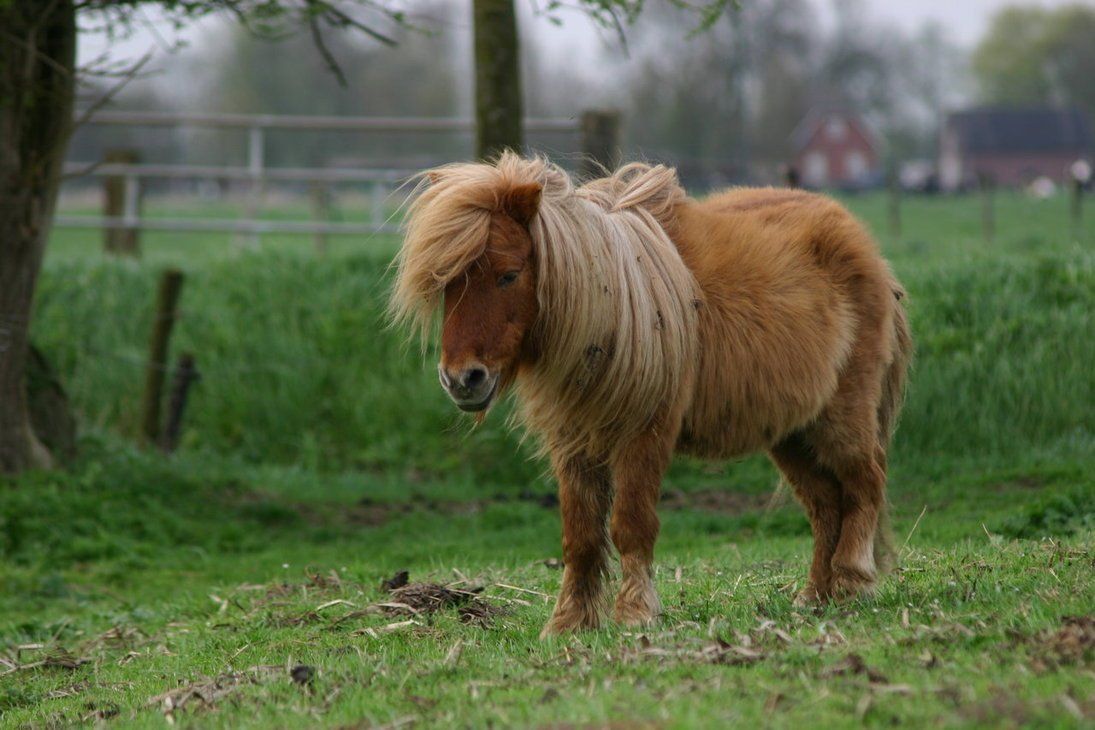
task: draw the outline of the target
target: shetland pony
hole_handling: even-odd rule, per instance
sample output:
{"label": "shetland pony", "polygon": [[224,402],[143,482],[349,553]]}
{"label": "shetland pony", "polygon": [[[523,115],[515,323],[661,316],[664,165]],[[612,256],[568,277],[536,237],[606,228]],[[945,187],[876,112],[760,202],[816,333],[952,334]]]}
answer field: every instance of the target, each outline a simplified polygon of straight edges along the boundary
{"label": "shetland pony", "polygon": [[797,190],[735,189],[700,200],[688,199],[671,168],[633,163],[580,187],[548,160],[505,153],[494,164],[454,164],[425,172],[408,213],[391,302],[392,316],[428,334],[442,311],[440,381],[457,406],[480,416],[510,387],[517,393],[516,419],[537,437],[557,476],[562,514],[564,571],[557,603],[543,635],[598,626],[606,607],[601,586],[609,569],[610,540],[620,555],[622,579],[614,609],[615,620],[631,625],[649,623],[660,611],[652,570],[660,482],[674,451],[720,459],[766,450],[807,511],[814,537],[813,559],[800,604],[869,594],[890,560],[885,507],[886,457],[913,348],[899,286],[865,229],[832,199]]}

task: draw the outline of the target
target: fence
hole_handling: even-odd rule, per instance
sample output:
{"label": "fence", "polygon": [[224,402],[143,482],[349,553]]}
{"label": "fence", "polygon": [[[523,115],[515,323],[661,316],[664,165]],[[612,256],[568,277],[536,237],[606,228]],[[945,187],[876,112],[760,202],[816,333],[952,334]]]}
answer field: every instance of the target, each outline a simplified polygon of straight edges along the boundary
{"label": "fence", "polygon": [[[266,134],[271,130],[352,131],[367,133],[454,133],[475,131],[472,119],[247,115],[212,113],[181,113],[98,111],[85,120],[87,124],[138,127],[200,127],[247,130],[247,163],[244,167],[173,164],[140,164],[132,152],[98,162],[68,162],[65,167],[66,177],[89,175],[104,179],[104,214],[100,216],[57,215],[55,226],[71,228],[96,228],[106,230],[106,249],[121,252],[136,249],[139,230],[245,233],[255,240],[263,233],[289,233],[314,234],[320,247],[328,234],[370,234],[396,231],[383,212],[389,192],[418,171],[399,169],[268,167],[265,162]],[[249,184],[245,218],[224,219],[150,218],[142,215],[142,181],[149,179],[177,179],[237,181]],[[613,112],[588,112],[576,119],[526,119],[525,131],[580,134],[583,154],[598,162],[611,164],[618,155],[618,115]],[[308,183],[313,189],[313,218],[309,220],[263,220],[255,218],[265,186],[272,182]],[[369,183],[372,215],[369,224],[329,221],[329,187],[339,183]]]}

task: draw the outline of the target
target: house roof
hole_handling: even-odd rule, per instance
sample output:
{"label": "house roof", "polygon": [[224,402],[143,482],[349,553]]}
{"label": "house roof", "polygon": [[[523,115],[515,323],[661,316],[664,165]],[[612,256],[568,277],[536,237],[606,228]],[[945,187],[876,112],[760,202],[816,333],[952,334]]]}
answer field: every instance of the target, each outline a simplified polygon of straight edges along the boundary
{"label": "house roof", "polygon": [[1078,108],[1030,107],[984,107],[951,114],[946,124],[957,136],[962,150],[966,153],[975,153],[1087,152],[1092,146],[1092,132],[1085,114]]}
{"label": "house roof", "polygon": [[871,147],[877,149],[879,145],[879,137],[877,133],[861,114],[846,108],[838,106],[819,105],[812,108],[799,123],[791,133],[790,140],[795,153],[801,152],[812,139],[819,126],[831,117],[838,117],[851,124],[856,125]]}

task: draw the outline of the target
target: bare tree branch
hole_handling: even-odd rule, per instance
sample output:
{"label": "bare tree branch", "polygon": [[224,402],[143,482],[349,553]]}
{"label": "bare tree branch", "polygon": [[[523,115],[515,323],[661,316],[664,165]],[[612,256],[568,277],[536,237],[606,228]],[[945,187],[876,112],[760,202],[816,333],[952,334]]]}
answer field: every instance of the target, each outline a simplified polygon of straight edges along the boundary
{"label": "bare tree branch", "polygon": [[151,60],[153,53],[149,51],[131,66],[129,70],[123,74],[119,81],[109,89],[86,109],[75,122],[72,127],[73,132],[88,121],[97,111],[114,99],[133,79],[137,77],[141,69]]}
{"label": "bare tree branch", "polygon": [[329,71],[335,76],[340,86],[346,89],[347,83],[345,75],[337,61],[333,56],[325,42],[319,24],[319,16],[315,13],[309,11],[307,19],[313,43],[320,54]]}

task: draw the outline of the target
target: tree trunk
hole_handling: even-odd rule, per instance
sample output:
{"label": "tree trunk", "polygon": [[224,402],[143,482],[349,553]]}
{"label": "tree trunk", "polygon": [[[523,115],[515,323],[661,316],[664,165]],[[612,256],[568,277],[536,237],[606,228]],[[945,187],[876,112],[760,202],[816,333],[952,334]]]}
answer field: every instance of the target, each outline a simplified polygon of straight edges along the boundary
{"label": "tree trunk", "polygon": [[473,13],[476,86],[477,155],[480,160],[495,157],[507,148],[519,152],[523,146],[523,120],[518,37],[514,4],[514,0],[473,0]]}
{"label": "tree trunk", "polygon": [[0,46],[0,473],[15,473],[31,467],[45,467],[51,464],[50,454],[35,436],[28,415],[25,378],[28,349],[28,334],[33,298],[56,200],[64,156],[73,118],[76,28],[74,0],[6,0],[0,3],[0,26],[5,34]]}

